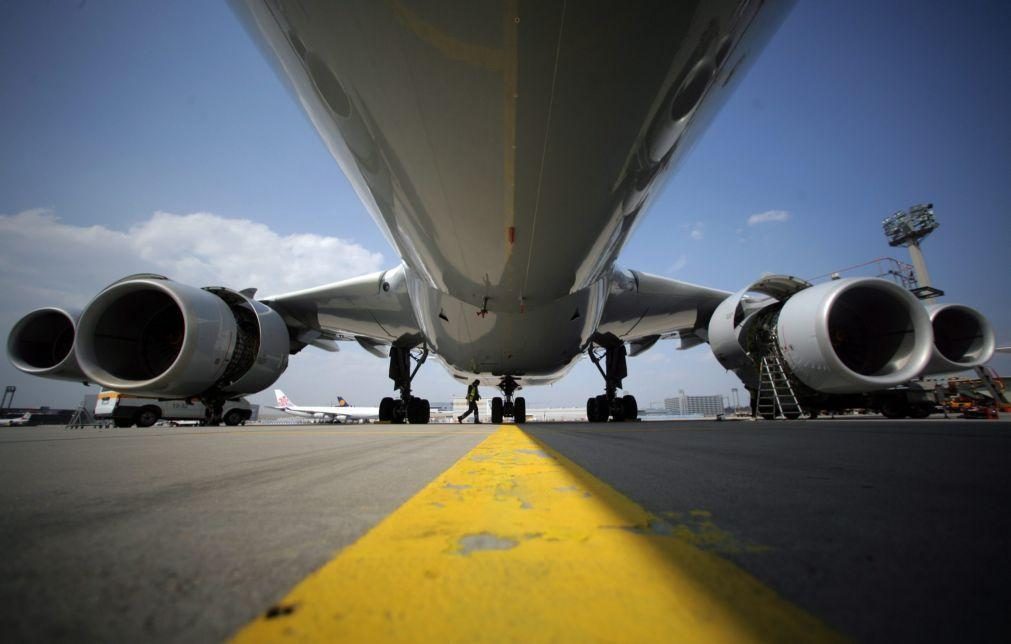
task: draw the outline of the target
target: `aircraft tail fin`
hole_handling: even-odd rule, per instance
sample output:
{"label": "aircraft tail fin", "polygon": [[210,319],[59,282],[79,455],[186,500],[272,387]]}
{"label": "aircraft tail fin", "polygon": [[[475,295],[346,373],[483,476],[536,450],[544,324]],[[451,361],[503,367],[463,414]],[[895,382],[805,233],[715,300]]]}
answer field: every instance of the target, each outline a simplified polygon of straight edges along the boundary
{"label": "aircraft tail fin", "polygon": [[274,391],[278,408],[284,409],[291,406],[291,401],[283,391],[279,389],[275,389]]}
{"label": "aircraft tail fin", "polygon": [[339,396],[337,398],[338,403],[337,407],[347,407],[351,405],[343,398],[344,397]]}

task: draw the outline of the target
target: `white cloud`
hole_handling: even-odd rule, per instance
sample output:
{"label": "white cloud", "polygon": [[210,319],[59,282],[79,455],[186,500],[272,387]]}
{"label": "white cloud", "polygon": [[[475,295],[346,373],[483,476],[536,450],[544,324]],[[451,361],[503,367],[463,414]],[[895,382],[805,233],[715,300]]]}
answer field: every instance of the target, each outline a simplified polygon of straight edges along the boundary
{"label": "white cloud", "polygon": [[695,240],[699,240],[703,239],[704,235],[704,222],[697,222],[692,225],[690,232],[691,239]]}
{"label": "white cloud", "polygon": [[752,226],[772,222],[784,222],[789,220],[791,216],[789,212],[781,210],[770,210],[760,213],[751,215],[747,221],[747,225]]}
{"label": "white cloud", "polygon": [[244,219],[227,218],[208,213],[180,215],[159,212],[125,230],[63,223],[54,213],[44,210],[31,210],[12,215],[0,215],[0,286],[6,294],[0,308],[21,312],[45,304],[82,306],[103,287],[120,277],[139,272],[155,272],[194,286],[221,285],[239,289],[256,286],[263,295],[316,286],[383,268],[383,256],[340,238],[308,234],[280,235],[267,226]]}
{"label": "white cloud", "polygon": [[668,273],[676,273],[687,265],[687,256],[682,253],[677,259],[667,270]]}

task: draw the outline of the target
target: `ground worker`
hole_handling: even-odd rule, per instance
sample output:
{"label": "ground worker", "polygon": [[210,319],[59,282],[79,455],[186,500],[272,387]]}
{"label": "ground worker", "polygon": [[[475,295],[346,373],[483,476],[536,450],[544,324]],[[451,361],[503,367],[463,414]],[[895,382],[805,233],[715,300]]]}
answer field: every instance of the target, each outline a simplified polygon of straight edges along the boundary
{"label": "ground worker", "polygon": [[477,402],[481,398],[478,390],[479,380],[475,379],[468,387],[466,398],[468,405],[468,410],[462,415],[458,417],[458,423],[462,423],[463,419],[472,413],[474,414],[474,424],[480,424]]}

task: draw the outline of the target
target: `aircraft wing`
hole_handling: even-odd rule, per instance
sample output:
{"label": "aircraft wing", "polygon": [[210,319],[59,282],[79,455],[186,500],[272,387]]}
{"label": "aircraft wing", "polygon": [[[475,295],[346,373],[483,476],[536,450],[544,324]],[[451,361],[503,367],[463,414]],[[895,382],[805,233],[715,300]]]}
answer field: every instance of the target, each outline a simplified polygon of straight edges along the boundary
{"label": "aircraft wing", "polygon": [[715,308],[732,293],[700,286],[664,277],[632,270],[616,269],[612,277],[612,283],[594,341],[605,348],[625,341],[630,344],[629,354],[634,356],[647,350],[661,339],[680,338],[682,350],[708,341],[707,326]]}
{"label": "aircraft wing", "polygon": [[374,355],[385,357],[384,347],[392,344],[411,347],[421,342],[421,332],[411,307],[404,274],[403,265],[393,269],[370,274],[315,288],[263,298],[262,301],[280,313],[291,331],[294,352],[308,344],[327,350],[336,351],[336,341],[354,341]]}

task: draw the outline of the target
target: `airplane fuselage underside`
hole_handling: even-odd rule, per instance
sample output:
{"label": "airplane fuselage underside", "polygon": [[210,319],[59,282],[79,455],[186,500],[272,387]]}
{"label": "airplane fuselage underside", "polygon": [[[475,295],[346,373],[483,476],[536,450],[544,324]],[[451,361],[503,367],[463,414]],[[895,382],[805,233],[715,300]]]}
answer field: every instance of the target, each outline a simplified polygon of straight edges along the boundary
{"label": "airplane fuselage underside", "polygon": [[[785,7],[777,3],[705,2],[616,3],[610,7],[557,2],[462,3],[454,6],[408,2],[278,2],[249,2],[246,15],[265,38],[281,70],[370,213],[399,253],[412,277],[410,304],[429,346],[458,374],[511,374],[554,379],[571,366],[595,331],[605,302],[609,274],[624,243],[669,173],[730,91],[730,83],[754,57],[780,19]],[[319,316],[324,327],[347,330],[335,321]]]}

